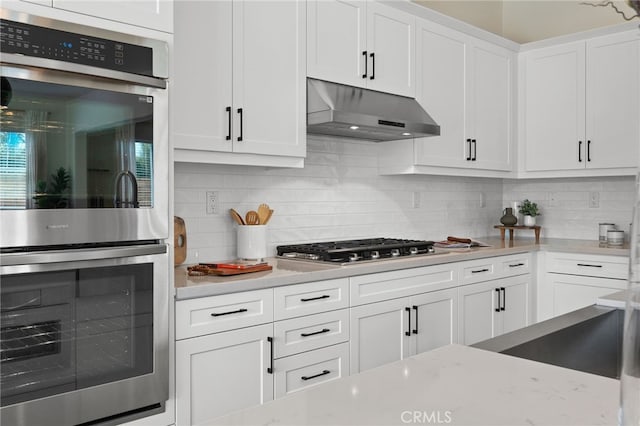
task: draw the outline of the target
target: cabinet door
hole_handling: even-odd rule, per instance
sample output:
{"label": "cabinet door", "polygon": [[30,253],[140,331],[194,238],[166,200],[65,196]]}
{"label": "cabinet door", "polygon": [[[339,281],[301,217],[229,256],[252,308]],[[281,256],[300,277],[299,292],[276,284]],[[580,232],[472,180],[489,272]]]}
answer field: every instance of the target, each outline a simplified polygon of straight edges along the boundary
{"label": "cabinet door", "polygon": [[307,58],[307,75],[315,78],[342,83],[354,86],[365,87],[368,78],[364,69],[369,57],[362,55],[366,48],[366,10],[364,1],[334,0],[309,0],[307,4],[308,45]]}
{"label": "cabinet door", "polygon": [[231,119],[234,115],[232,111],[232,42],[232,1],[175,1],[175,30],[173,56],[173,75],[171,93],[172,134],[174,146],[178,148],[209,151],[225,151],[230,152],[232,148]]}
{"label": "cabinet door", "polygon": [[271,364],[268,337],[272,336],[273,326],[268,324],[188,339],[176,342],[176,407],[177,425],[191,425],[206,424],[209,420],[236,410],[260,404],[273,399],[273,375],[268,373],[267,369]]}
{"label": "cabinet door", "polygon": [[500,322],[501,328],[497,334],[507,333],[524,327],[529,324],[529,290],[531,279],[530,274],[507,278],[500,280],[494,284],[502,290],[501,311],[501,320]]}
{"label": "cabinet door", "polygon": [[584,70],[585,56],[585,49],[583,41],[539,50],[527,53],[525,74],[525,129],[526,171],[583,169],[585,162],[584,148],[585,142],[585,74]]}
{"label": "cabinet door", "polygon": [[640,136],[640,126],[637,121],[640,116],[640,39],[637,31],[632,31],[586,41],[586,128],[587,142],[586,164],[588,168],[608,168],[637,167]]}
{"label": "cabinet door", "polygon": [[104,0],[100,1],[74,0],[54,0],[52,5],[56,8],[116,21],[138,26],[171,33],[174,31],[173,24],[173,1],[163,0],[109,1]]}
{"label": "cabinet door", "polygon": [[608,295],[617,291],[626,289],[627,284],[627,280],[610,279],[551,273],[546,273],[547,280],[551,285],[553,289],[553,315],[557,316],[594,304],[597,298]]}
{"label": "cabinet door", "polygon": [[460,314],[459,329],[459,341],[467,346],[493,337],[498,334],[495,332],[499,329],[500,313],[495,311],[499,306],[498,302],[499,290],[493,281],[460,287],[459,290],[459,310]]}
{"label": "cabinet door", "polygon": [[415,164],[448,167],[465,167],[468,147],[465,141],[466,103],[466,51],[467,47],[464,36],[457,32],[427,21],[417,20],[416,55],[417,66],[416,77],[416,99],[441,127],[441,135],[415,140]]}
{"label": "cabinet door", "polygon": [[405,358],[409,355],[409,343],[410,337],[405,334],[409,332],[408,317],[411,312],[404,309],[408,307],[408,299],[405,298],[359,306],[351,309],[350,316],[350,370],[352,374]]}
{"label": "cabinet door", "polygon": [[468,123],[467,137],[472,139],[469,166],[482,169],[507,171],[511,169],[511,137],[512,71],[511,72],[512,54],[505,49],[475,39],[469,47],[468,56],[468,89],[467,93]]}
{"label": "cabinet door", "polygon": [[415,17],[411,15],[376,2],[367,2],[367,49],[369,57],[368,70],[368,88],[372,89],[411,97],[415,96],[415,72],[414,68],[415,48]]}
{"label": "cabinet door", "polygon": [[419,295],[411,297],[409,302],[412,310],[412,317],[411,330],[413,338],[411,342],[411,355],[424,352],[453,343],[457,343],[458,327],[458,308],[457,289],[448,289]]}
{"label": "cabinet door", "polygon": [[306,2],[296,1],[266,2],[256,1],[233,1],[233,80],[234,152],[273,155],[303,157],[306,151]]}

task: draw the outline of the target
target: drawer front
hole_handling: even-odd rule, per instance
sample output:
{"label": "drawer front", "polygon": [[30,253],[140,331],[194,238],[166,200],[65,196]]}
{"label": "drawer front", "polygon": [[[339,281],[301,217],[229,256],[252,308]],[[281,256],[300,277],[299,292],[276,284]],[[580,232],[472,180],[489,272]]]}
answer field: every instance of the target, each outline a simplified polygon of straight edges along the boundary
{"label": "drawer front", "polygon": [[274,357],[279,358],[344,342],[349,341],[349,312],[347,308],[341,310],[328,312],[292,319],[275,322],[274,327]]}
{"label": "drawer front", "polygon": [[546,262],[547,272],[562,273],[576,275],[618,279],[628,279],[628,257],[622,256],[585,255],[569,253],[548,253],[546,257]]}
{"label": "drawer front", "polygon": [[506,256],[496,258],[496,265],[498,270],[498,274],[501,278],[531,273],[531,255],[527,252],[522,254]]}
{"label": "drawer front", "polygon": [[486,281],[498,278],[499,273],[496,258],[486,258],[469,261],[463,261],[460,265],[460,284],[464,285],[473,283]]}
{"label": "drawer front", "polygon": [[176,340],[266,323],[273,321],[273,289],[245,292],[186,300],[176,302]]}
{"label": "drawer front", "polygon": [[349,375],[349,343],[343,343],[337,345],[280,359],[274,361],[274,393],[276,398],[282,397],[288,394]]}
{"label": "drawer front", "polygon": [[350,299],[351,307],[396,298],[410,296],[416,294],[454,287],[458,284],[458,274],[459,262],[439,265],[400,270],[360,276],[350,278]]}
{"label": "drawer front", "polygon": [[344,278],[282,287],[278,287],[274,289],[274,312],[275,320],[280,320],[345,308],[349,306],[348,294],[348,279]]}

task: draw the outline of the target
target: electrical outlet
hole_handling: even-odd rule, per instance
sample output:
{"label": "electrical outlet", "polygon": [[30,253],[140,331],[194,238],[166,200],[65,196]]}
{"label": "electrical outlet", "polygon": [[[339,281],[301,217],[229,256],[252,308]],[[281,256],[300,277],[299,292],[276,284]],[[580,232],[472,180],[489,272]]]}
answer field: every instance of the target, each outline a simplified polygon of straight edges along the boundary
{"label": "electrical outlet", "polygon": [[549,193],[548,206],[551,207],[557,207],[558,205],[558,195],[559,194],[551,192],[553,193]]}
{"label": "electrical outlet", "polygon": [[599,192],[590,192],[589,195],[589,208],[599,208],[600,195]]}
{"label": "electrical outlet", "polygon": [[479,200],[480,208],[485,208],[486,206],[486,197],[484,192],[480,192],[479,195]]}
{"label": "electrical outlet", "polygon": [[206,191],[206,213],[210,215],[219,213],[219,191]]}
{"label": "electrical outlet", "polygon": [[420,192],[414,191],[412,194],[412,207],[415,209],[420,207]]}

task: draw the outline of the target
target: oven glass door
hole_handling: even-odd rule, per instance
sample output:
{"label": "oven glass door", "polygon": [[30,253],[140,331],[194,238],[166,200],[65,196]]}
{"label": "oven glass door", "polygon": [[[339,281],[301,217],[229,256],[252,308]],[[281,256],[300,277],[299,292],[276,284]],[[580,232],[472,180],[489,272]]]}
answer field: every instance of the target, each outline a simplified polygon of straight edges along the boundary
{"label": "oven glass door", "polygon": [[[2,266],[2,285],[0,289],[0,401],[3,422],[11,423],[28,412],[36,416],[49,413],[43,420],[51,420],[55,424],[56,407],[60,407],[62,423],[81,412],[84,417],[73,420],[79,423],[90,420],[92,416],[105,417],[163,402],[167,399],[168,288],[166,275],[168,268],[166,245],[152,245],[109,249],[47,253],[41,255],[72,259],[86,257],[98,260],[74,260],[63,262],[38,263]],[[147,253],[143,255],[120,257],[125,251]],[[30,418],[28,423],[38,423],[41,418]],[[96,407],[87,407],[88,401],[96,401]],[[10,254],[3,260],[12,261]],[[79,410],[76,404],[83,405],[83,410]],[[38,255],[24,254],[24,258]]]}
{"label": "oven glass door", "polygon": [[0,112],[0,209],[74,209],[97,208],[153,208],[154,134],[154,97],[66,84],[61,84],[11,77],[2,75],[3,107]]}

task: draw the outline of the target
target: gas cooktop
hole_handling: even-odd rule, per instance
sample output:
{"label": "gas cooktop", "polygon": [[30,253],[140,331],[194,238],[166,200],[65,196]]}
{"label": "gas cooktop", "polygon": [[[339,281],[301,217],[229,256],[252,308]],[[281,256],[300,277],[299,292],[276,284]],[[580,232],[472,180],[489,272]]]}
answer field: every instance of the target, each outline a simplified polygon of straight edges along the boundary
{"label": "gas cooktop", "polygon": [[356,263],[363,261],[373,261],[393,259],[406,256],[413,256],[435,254],[435,250],[432,241],[384,238],[365,239],[337,241],[277,246],[277,255],[284,258],[344,264]]}

